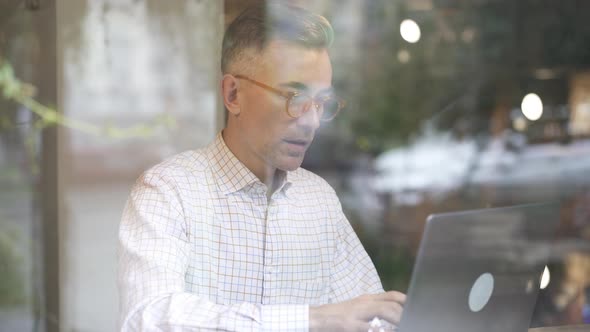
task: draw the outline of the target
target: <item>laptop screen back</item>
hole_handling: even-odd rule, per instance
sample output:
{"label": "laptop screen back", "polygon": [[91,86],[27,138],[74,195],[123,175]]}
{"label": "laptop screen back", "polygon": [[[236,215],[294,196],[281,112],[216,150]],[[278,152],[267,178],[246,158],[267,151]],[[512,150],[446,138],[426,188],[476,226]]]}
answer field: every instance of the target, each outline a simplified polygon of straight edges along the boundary
{"label": "laptop screen back", "polygon": [[416,262],[400,327],[401,332],[451,331],[456,332],[522,332],[528,330],[540,283],[540,278],[547,261],[552,241],[559,218],[559,205],[554,203],[528,205],[432,215],[428,219]]}

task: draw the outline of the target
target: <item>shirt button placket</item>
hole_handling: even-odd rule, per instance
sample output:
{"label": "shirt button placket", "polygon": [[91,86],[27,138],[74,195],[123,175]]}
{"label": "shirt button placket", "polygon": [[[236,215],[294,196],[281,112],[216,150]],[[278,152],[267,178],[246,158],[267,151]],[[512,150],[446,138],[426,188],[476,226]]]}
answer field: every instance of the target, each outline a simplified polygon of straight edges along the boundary
{"label": "shirt button placket", "polygon": [[272,199],[269,199],[267,207],[265,224],[266,226],[265,238],[264,269],[264,292],[265,296],[262,303],[268,304],[272,296],[272,291],[274,287],[274,282],[276,278],[276,269],[273,254],[273,240],[273,222],[272,224],[273,208],[274,204]]}

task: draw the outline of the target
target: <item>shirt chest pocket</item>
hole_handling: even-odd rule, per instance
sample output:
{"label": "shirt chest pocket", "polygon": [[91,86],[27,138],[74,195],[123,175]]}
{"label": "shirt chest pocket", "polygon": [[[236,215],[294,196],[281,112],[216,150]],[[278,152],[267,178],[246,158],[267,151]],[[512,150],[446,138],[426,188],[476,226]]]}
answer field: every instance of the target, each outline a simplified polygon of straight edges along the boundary
{"label": "shirt chest pocket", "polygon": [[280,255],[284,257],[279,258],[279,264],[281,272],[294,276],[294,280],[318,282],[330,275],[330,264],[329,255],[326,248],[315,246],[317,247],[312,247],[296,249],[288,249],[281,252]]}
{"label": "shirt chest pocket", "polygon": [[294,288],[297,288],[297,292],[305,294],[315,294],[314,298],[322,295],[324,290],[328,285],[333,255],[334,251],[333,240],[326,232],[316,227],[301,227],[300,229],[291,231],[289,235],[281,236],[279,243],[273,243],[274,249],[270,254],[272,258],[266,261],[272,264],[275,263],[279,270],[280,278],[287,283],[291,282]]}
{"label": "shirt chest pocket", "polygon": [[296,250],[286,250],[282,252],[282,258],[279,265],[276,269],[271,268],[275,273],[269,276],[270,281],[275,278],[277,282],[277,288],[282,290],[281,294],[288,303],[303,303],[313,305],[324,304],[328,302],[330,288],[329,287],[330,264],[329,257],[326,249],[319,246]]}

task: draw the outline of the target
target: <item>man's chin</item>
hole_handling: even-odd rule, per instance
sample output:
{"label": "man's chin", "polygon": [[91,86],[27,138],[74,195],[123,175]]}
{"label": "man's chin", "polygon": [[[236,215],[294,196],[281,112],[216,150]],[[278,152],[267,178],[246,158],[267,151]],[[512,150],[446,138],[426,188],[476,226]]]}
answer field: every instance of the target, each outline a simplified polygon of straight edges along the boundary
{"label": "man's chin", "polygon": [[283,160],[280,161],[277,168],[284,171],[294,171],[300,167],[303,161],[303,157],[288,157]]}

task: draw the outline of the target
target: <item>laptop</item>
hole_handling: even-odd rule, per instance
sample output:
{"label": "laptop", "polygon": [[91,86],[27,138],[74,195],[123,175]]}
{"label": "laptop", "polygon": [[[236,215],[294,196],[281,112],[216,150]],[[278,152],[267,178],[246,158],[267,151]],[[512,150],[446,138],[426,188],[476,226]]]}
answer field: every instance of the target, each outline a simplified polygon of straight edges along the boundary
{"label": "laptop", "polygon": [[541,203],[534,204],[432,215],[428,218],[415,265],[399,330],[406,332],[527,332],[529,327],[541,280],[559,220],[559,203]]}

